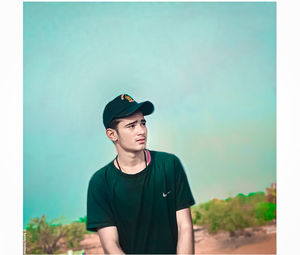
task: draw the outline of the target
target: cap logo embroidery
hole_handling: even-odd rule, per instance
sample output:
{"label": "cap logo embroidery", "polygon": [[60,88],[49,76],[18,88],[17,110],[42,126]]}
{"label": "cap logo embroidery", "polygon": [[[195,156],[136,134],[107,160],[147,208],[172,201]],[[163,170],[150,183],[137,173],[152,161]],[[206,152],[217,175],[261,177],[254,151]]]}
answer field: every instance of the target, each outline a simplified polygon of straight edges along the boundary
{"label": "cap logo embroidery", "polygon": [[121,96],[121,100],[124,100],[125,99],[129,101],[130,102],[134,102],[134,98],[133,100],[129,95],[122,94]]}

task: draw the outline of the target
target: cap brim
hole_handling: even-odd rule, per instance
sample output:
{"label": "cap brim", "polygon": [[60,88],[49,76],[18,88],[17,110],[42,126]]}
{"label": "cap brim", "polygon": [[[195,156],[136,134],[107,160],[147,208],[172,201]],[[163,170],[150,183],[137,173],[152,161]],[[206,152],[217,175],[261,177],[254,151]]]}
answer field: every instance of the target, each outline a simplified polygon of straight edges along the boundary
{"label": "cap brim", "polygon": [[134,105],[130,108],[127,109],[126,112],[124,112],[115,118],[121,118],[129,116],[135,113],[136,112],[141,111],[144,116],[152,114],[154,110],[154,106],[150,101],[146,101],[144,102],[138,103]]}

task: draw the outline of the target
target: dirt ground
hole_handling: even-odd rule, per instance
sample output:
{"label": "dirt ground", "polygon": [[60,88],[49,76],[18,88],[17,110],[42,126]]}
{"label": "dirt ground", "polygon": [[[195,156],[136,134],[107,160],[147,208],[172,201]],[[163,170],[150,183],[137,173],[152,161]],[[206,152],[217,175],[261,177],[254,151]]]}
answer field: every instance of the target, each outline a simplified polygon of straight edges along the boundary
{"label": "dirt ground", "polygon": [[[195,246],[195,254],[276,254],[276,225],[275,224],[256,228],[249,228],[244,230],[234,237],[230,237],[229,234],[230,233],[222,232],[215,235],[211,235],[203,228],[198,226],[194,226]],[[99,238],[97,234],[89,234],[85,236],[85,239],[81,243],[82,247],[86,252],[86,254],[103,254],[103,250],[101,246]]]}

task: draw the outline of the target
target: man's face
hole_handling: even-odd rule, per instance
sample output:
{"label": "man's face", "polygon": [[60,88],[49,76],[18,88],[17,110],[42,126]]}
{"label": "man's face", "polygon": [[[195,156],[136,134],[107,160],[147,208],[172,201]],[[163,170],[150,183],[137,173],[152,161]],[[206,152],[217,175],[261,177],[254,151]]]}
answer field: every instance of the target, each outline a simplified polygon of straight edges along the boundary
{"label": "man's face", "polygon": [[134,152],[143,150],[146,148],[147,136],[147,132],[146,121],[143,115],[140,111],[128,117],[120,119],[120,121],[117,127],[117,133],[118,139],[117,144],[125,150]]}

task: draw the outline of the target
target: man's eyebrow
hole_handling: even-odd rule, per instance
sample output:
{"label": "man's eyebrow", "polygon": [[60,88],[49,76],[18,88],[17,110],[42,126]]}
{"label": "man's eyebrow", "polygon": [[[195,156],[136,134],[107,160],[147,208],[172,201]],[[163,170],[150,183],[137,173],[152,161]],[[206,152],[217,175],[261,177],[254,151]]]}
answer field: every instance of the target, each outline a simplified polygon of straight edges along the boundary
{"label": "man's eyebrow", "polygon": [[125,125],[125,127],[129,126],[133,124],[135,124],[139,121],[136,120],[136,121],[131,122]]}
{"label": "man's eyebrow", "polygon": [[[135,124],[139,121],[137,120],[132,122],[131,122],[125,125],[125,127]],[[146,123],[146,120],[144,119],[141,120],[142,123]]]}

